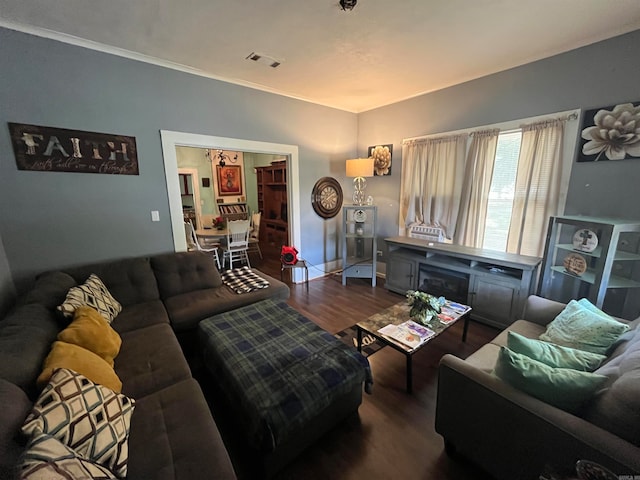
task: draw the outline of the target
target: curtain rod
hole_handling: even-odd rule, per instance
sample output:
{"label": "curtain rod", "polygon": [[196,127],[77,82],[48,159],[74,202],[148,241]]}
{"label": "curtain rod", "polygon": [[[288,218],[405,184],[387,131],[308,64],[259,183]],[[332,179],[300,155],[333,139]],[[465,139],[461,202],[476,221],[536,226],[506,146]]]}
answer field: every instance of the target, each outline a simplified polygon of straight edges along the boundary
{"label": "curtain rod", "polygon": [[521,124],[526,123],[534,123],[538,121],[543,121],[549,119],[560,119],[564,114],[567,121],[579,119],[580,109],[573,109],[564,111],[521,119],[511,120],[492,124],[445,132],[429,134],[406,138],[402,140],[402,144],[404,144],[431,138],[443,137],[455,135],[471,134],[477,131],[498,128],[501,132],[519,129]]}

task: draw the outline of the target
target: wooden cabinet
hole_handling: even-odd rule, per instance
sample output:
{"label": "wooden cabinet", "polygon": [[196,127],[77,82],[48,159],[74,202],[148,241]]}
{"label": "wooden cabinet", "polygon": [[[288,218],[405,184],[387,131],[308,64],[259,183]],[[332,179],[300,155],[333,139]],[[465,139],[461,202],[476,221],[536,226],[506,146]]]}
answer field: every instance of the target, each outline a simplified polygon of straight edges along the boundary
{"label": "wooden cabinet", "polygon": [[472,318],[497,327],[504,328],[517,319],[521,314],[526,298],[535,292],[541,258],[433,242],[407,237],[394,237],[385,239],[388,247],[388,255],[386,267],[386,289],[405,295],[407,290],[419,289],[470,305],[473,309],[471,313]]}
{"label": "wooden cabinet", "polygon": [[262,215],[260,234],[260,240],[276,244],[286,245],[288,242],[288,214],[287,175],[286,160],[274,162],[269,166],[261,167],[256,167],[258,199],[258,208]]}
{"label": "wooden cabinet", "polygon": [[640,222],[622,219],[581,216],[558,216],[550,218],[545,249],[544,264],[539,292],[544,297],[563,302],[584,297],[592,303],[612,315],[630,319],[637,317],[640,312],[640,252]]}
{"label": "wooden cabinet", "polygon": [[377,206],[343,206],[343,224],[342,257],[343,266],[342,277],[342,284],[346,285],[347,277],[364,278],[371,278],[371,285],[376,286],[377,250],[376,226],[377,222]]}

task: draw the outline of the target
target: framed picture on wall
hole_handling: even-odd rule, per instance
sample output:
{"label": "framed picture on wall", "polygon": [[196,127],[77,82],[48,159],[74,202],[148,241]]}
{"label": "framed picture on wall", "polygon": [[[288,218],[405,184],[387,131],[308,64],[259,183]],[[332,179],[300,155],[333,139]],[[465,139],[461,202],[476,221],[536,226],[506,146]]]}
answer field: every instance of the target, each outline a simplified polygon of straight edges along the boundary
{"label": "framed picture on wall", "polygon": [[614,105],[585,111],[581,129],[580,149],[578,153],[577,162],[583,162],[617,160],[640,158],[640,137],[636,128],[640,121],[640,102]]}
{"label": "framed picture on wall", "polygon": [[241,195],[243,194],[242,181],[242,175],[241,166],[237,165],[226,165],[224,166],[216,165],[216,173],[218,192],[220,196]]}
{"label": "framed picture on wall", "polygon": [[387,144],[385,145],[380,145],[370,146],[368,149],[368,156],[374,159],[374,176],[380,176],[391,175],[391,168],[393,144]]}

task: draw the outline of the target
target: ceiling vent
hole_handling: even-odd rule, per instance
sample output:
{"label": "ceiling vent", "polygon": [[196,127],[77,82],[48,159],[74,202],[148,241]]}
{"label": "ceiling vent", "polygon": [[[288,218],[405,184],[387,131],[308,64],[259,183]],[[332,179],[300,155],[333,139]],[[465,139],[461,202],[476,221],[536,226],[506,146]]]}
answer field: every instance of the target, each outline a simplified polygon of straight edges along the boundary
{"label": "ceiling vent", "polygon": [[245,58],[260,63],[275,68],[279,66],[281,62],[271,57],[253,52]]}

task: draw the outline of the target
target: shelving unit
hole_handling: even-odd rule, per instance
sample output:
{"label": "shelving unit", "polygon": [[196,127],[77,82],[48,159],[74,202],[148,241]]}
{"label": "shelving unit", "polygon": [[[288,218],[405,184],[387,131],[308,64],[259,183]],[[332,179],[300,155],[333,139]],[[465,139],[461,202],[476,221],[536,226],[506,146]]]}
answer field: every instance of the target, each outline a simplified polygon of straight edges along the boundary
{"label": "shelving unit", "polygon": [[401,236],[384,239],[388,247],[388,259],[386,265],[386,289],[405,295],[407,290],[421,290],[472,306],[471,318],[504,329],[521,315],[525,300],[531,294],[535,292],[539,266],[541,262],[540,258],[428,241],[422,239]]}
{"label": "shelving unit", "polygon": [[[587,298],[595,305],[611,314],[625,318],[635,318],[640,312],[640,302],[637,298],[640,286],[640,222],[622,219],[581,216],[559,216],[550,218],[545,249],[545,259],[539,291],[540,295],[558,301],[566,302],[574,298]],[[579,230],[588,230],[596,234],[598,246],[590,252],[575,248],[572,239]],[[564,266],[565,258],[571,254],[583,258],[587,269],[582,273],[571,273]]]}
{"label": "shelving unit", "polygon": [[288,243],[288,218],[287,175],[286,160],[273,162],[268,166],[256,168],[258,195],[258,208],[262,213],[260,240],[271,243],[284,245]]}
{"label": "shelving unit", "polygon": [[371,278],[371,285],[376,287],[377,249],[377,239],[376,235],[377,225],[377,206],[343,206],[343,224],[342,257],[343,264],[342,279],[342,284],[346,286],[348,277],[363,278]]}
{"label": "shelving unit", "polygon": [[248,220],[248,211],[246,203],[231,203],[227,204],[219,204],[218,207],[220,214],[226,221],[243,220]]}

